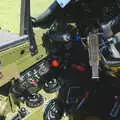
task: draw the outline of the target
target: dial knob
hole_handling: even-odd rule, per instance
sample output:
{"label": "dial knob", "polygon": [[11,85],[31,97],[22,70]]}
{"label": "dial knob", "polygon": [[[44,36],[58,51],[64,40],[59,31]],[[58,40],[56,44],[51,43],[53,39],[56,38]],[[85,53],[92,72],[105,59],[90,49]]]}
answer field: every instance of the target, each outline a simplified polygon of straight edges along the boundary
{"label": "dial knob", "polygon": [[26,101],[26,105],[29,107],[33,108],[38,107],[43,103],[43,99],[42,95],[34,93],[30,96],[29,95]]}

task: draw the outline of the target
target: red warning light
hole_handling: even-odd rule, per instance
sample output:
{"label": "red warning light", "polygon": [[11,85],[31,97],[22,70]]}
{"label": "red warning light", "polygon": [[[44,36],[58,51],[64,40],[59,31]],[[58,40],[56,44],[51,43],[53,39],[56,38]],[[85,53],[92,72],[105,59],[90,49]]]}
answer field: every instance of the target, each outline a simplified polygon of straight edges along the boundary
{"label": "red warning light", "polygon": [[53,60],[51,63],[53,67],[59,67],[60,66],[60,62],[57,60]]}

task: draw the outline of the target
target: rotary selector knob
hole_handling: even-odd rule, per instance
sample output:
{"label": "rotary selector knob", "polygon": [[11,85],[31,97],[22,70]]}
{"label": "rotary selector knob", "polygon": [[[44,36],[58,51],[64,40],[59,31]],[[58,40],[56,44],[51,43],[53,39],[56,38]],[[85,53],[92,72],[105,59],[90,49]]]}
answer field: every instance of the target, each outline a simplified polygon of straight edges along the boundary
{"label": "rotary selector knob", "polygon": [[26,101],[26,105],[29,107],[33,108],[38,107],[43,103],[43,99],[42,95],[34,93],[34,95],[33,93],[30,97],[29,95]]}

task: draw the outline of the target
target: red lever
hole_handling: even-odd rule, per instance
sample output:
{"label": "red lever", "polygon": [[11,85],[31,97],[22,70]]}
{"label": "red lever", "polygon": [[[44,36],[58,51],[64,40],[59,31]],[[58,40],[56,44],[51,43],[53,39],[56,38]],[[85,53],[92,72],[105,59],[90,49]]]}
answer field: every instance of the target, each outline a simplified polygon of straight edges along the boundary
{"label": "red lever", "polygon": [[84,72],[88,69],[84,66],[74,64],[72,64],[71,67],[76,70],[80,72]]}

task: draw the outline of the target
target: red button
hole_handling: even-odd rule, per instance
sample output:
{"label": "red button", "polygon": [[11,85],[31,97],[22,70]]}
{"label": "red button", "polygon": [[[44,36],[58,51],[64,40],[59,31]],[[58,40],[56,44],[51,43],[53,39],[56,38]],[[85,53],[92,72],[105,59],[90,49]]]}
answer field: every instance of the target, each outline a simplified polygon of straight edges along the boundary
{"label": "red button", "polygon": [[34,85],[37,84],[37,81],[33,80],[30,82]]}

